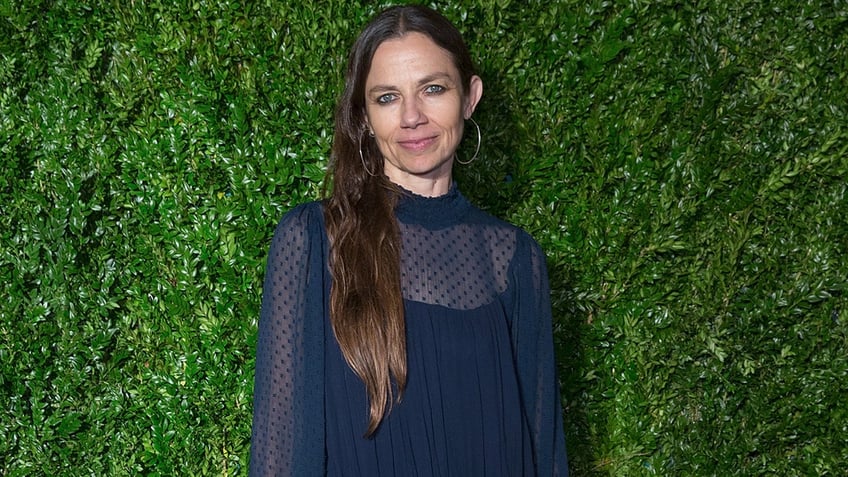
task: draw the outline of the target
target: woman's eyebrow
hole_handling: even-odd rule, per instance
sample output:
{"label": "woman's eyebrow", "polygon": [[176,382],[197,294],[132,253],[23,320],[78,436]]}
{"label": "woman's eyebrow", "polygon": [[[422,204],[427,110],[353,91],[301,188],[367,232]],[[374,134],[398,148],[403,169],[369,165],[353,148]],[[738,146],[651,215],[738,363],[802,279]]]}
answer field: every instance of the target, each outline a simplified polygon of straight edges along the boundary
{"label": "woman's eyebrow", "polygon": [[[453,78],[446,72],[438,72],[429,74],[419,79],[417,84],[420,86],[436,80],[446,80],[453,83]],[[368,94],[373,94],[388,91],[395,91],[399,89],[397,86],[389,85],[379,84],[372,87],[368,90]]]}
{"label": "woman's eyebrow", "polygon": [[423,85],[430,82],[437,80],[447,80],[452,82],[453,78],[449,74],[445,72],[437,72],[426,76],[420,79],[418,83],[419,85]]}

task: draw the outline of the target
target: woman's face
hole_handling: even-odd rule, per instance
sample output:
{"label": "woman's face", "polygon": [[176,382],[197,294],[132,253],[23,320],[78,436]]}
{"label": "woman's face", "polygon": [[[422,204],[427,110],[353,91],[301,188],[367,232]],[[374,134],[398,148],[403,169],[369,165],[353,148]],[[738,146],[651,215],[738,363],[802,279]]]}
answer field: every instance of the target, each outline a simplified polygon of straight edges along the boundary
{"label": "woman's face", "polygon": [[460,75],[449,53],[437,45],[426,35],[415,32],[382,43],[375,52],[365,86],[366,121],[384,158],[384,170],[389,179],[407,189],[420,194],[431,196],[446,192],[450,184],[453,157],[462,136],[464,120],[470,117],[482,93],[482,83],[479,77],[473,76],[469,90],[464,96]]}

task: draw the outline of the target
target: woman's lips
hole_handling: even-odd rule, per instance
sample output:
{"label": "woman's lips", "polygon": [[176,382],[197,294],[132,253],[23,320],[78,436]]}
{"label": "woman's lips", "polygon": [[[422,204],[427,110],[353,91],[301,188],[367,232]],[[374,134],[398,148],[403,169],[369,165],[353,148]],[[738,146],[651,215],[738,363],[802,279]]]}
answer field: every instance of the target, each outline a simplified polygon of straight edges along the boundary
{"label": "woman's lips", "polygon": [[398,144],[403,148],[412,151],[418,152],[422,151],[426,149],[436,141],[437,136],[431,136],[433,137],[418,138],[399,141],[398,140]]}

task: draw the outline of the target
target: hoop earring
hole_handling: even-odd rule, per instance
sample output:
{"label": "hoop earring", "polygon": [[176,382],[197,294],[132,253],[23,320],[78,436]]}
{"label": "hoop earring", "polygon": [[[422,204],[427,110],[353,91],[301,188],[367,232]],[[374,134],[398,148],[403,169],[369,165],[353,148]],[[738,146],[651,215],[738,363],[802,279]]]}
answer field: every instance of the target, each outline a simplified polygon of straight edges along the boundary
{"label": "hoop earring", "polygon": [[481,144],[481,132],[479,124],[472,118],[468,119],[473,123],[476,128],[477,134],[477,140],[478,138],[477,144],[474,155],[469,160],[465,161],[460,160],[457,156],[456,161],[460,163],[460,164],[467,165],[473,162],[478,156]]}
{"label": "hoop earring", "polygon": [[367,166],[364,157],[362,149],[362,141],[360,136],[359,145],[358,143],[359,149],[359,155],[364,169],[368,175],[374,177],[375,175]]}

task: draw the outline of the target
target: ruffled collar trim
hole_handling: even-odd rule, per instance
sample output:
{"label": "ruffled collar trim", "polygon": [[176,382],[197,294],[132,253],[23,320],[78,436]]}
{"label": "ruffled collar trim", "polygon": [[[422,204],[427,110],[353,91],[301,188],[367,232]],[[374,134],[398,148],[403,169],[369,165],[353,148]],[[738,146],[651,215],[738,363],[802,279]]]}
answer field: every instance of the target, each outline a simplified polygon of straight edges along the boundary
{"label": "ruffled collar trim", "polygon": [[397,219],[404,223],[422,225],[428,228],[439,228],[455,224],[461,220],[472,206],[460,192],[455,182],[453,182],[448,192],[440,196],[428,197],[417,194],[397,185],[399,195],[396,211]]}

